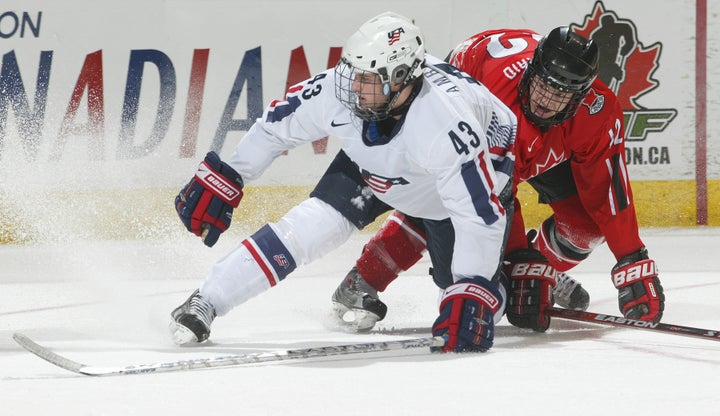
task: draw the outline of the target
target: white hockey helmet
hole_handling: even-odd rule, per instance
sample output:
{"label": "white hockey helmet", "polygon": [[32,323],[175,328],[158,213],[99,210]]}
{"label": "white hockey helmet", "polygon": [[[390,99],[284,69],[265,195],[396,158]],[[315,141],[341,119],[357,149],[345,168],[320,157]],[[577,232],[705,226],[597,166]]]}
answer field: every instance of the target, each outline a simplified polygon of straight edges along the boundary
{"label": "white hockey helmet", "polygon": [[343,51],[342,58],[354,68],[379,74],[383,82],[399,83],[404,82],[410,77],[417,77],[423,72],[420,64],[424,61],[425,50],[424,41],[421,31],[410,19],[392,12],[386,12],[371,19],[362,25],[347,41]]}
{"label": "white hockey helmet", "polygon": [[[364,23],[347,41],[343,49],[342,57],[336,68],[336,94],[339,100],[353,110],[355,114],[366,120],[377,120],[387,117],[398,92],[391,94],[390,85],[396,83],[407,85],[421,75],[425,54],[424,40],[421,31],[410,19],[392,12],[385,12]],[[383,86],[383,94],[387,96],[387,108],[364,109],[358,105],[351,88],[352,78],[363,72],[370,72],[378,75]]]}

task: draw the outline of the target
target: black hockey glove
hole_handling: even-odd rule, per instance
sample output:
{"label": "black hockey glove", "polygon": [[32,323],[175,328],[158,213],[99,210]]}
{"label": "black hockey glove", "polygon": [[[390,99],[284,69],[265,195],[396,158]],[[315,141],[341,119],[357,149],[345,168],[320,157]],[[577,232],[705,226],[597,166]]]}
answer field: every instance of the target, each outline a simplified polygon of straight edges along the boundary
{"label": "black hockey glove", "polygon": [[663,292],[663,288],[659,280],[655,262],[648,258],[647,249],[643,248],[621,258],[612,270],[612,277],[613,283],[618,290],[619,309],[626,318],[655,322],[659,322],[663,314],[665,297]]}
{"label": "black hockey glove", "polygon": [[545,314],[545,310],[553,305],[553,289],[556,284],[556,278],[557,272],[540,252],[531,248],[513,251],[505,257],[503,269],[510,280],[511,289],[508,295],[508,304],[506,308],[506,313],[508,320],[512,325],[522,328],[528,328],[538,332],[545,332],[550,325],[551,317]]}

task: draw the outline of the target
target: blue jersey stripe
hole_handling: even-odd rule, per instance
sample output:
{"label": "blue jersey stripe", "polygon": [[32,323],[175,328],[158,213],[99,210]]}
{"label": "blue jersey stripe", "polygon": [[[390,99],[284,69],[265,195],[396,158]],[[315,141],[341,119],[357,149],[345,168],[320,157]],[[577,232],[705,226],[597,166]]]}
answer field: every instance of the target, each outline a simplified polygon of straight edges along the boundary
{"label": "blue jersey stripe", "polygon": [[269,225],[265,225],[250,237],[268,261],[268,265],[273,268],[279,279],[281,281],[297,267],[294,259],[285,246],[280,240]]}
{"label": "blue jersey stripe", "polygon": [[276,122],[280,121],[294,112],[301,104],[301,100],[296,96],[287,97],[287,103],[282,103],[276,104],[276,106],[269,110],[265,121],[269,123]]}
{"label": "blue jersey stripe", "polygon": [[461,175],[472,200],[473,205],[478,216],[480,216],[486,224],[491,224],[497,221],[499,217],[490,202],[490,195],[487,190],[485,183],[482,179],[480,173],[477,168],[475,161],[471,161],[463,164],[461,168]]}
{"label": "blue jersey stripe", "polygon": [[506,157],[501,160],[492,160],[493,168],[495,172],[502,172],[512,178],[514,166],[514,161],[507,157]]}

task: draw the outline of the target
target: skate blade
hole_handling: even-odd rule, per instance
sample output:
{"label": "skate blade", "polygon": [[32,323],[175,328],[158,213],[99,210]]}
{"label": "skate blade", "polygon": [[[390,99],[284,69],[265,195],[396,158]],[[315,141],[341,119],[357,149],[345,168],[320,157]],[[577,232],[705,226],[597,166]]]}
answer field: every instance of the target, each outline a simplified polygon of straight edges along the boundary
{"label": "skate blade", "polygon": [[185,346],[189,345],[198,344],[198,339],[192,331],[186,327],[172,320],[169,325],[173,340],[176,345],[181,346]]}
{"label": "skate blade", "polygon": [[373,313],[363,309],[353,308],[349,308],[342,304],[334,302],[334,314],[337,324],[346,331],[356,333],[361,333],[370,331],[379,319],[379,316]]}

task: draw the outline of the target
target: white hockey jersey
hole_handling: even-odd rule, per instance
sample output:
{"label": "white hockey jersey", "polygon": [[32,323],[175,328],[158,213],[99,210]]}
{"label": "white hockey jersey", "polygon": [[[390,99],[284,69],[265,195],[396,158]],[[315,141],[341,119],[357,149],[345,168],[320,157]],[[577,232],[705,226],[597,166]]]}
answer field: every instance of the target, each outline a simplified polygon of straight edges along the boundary
{"label": "white hockey jersey", "polygon": [[335,97],[334,69],[330,69],[289,89],[285,100],[272,103],[239,143],[228,163],[247,180],[255,179],[285,150],[328,136],[338,139],[344,151],[358,166],[366,183],[378,198],[394,208],[411,216],[438,220],[450,217],[456,232],[452,265],[454,280],[476,276],[493,277],[500,259],[506,219],[498,195],[508,183],[513,171],[513,149],[516,127],[516,117],[505,105],[474,79],[435,57],[426,54],[426,65],[421,89],[391,140],[381,144],[370,143],[362,137],[363,123]]}

